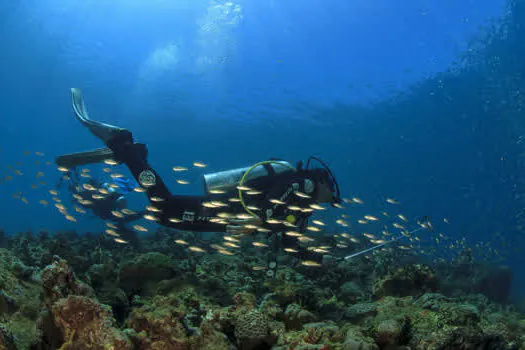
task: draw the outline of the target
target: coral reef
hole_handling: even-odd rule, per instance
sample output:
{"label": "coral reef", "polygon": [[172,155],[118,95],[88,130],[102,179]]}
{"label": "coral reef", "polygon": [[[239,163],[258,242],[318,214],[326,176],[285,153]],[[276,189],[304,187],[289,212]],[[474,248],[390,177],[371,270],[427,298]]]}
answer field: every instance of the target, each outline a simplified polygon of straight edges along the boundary
{"label": "coral reef", "polygon": [[[0,312],[3,318],[0,324],[0,348],[41,350],[62,349],[127,349],[131,350],[168,349],[208,350],[312,349],[525,349],[525,317],[508,304],[505,285],[498,289],[491,285],[496,281],[505,282],[509,273],[502,267],[483,269],[481,265],[463,260],[436,264],[415,261],[413,255],[403,260],[400,252],[374,254],[371,258],[339,263],[328,267],[309,268],[295,264],[291,257],[279,257],[273,270],[255,267],[265,266],[268,256],[247,248],[234,256],[224,256],[216,253],[190,254],[186,247],[172,243],[172,233],[163,229],[147,237],[139,237],[137,244],[122,246],[96,234],[78,236],[71,232],[53,234],[41,233],[34,235],[27,233],[4,238],[9,249],[0,249]],[[453,278],[464,271],[479,271],[471,276],[471,288],[466,288],[468,275],[456,283]],[[183,233],[185,241],[198,239],[189,233]]]}
{"label": "coral reef", "polygon": [[414,264],[401,267],[377,280],[376,281],[373,286],[373,294],[376,296],[398,296],[415,295],[429,291],[435,291],[437,288],[437,279],[435,274],[430,267],[418,264]]}

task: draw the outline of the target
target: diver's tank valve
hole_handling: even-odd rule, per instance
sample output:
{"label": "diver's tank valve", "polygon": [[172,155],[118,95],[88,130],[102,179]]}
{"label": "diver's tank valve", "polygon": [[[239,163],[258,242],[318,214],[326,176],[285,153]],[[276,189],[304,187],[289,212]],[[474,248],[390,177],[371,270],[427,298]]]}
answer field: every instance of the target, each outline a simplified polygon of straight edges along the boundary
{"label": "diver's tank valve", "polygon": [[252,166],[234,169],[218,172],[206,174],[204,176],[204,190],[206,194],[210,194],[210,191],[219,191],[231,192],[236,190],[236,186],[240,184],[241,179],[244,179],[243,183],[265,176],[269,175],[267,167],[268,166],[272,167],[273,171],[277,174],[289,171],[295,171],[295,168],[289,162],[283,161],[264,161],[256,164]]}

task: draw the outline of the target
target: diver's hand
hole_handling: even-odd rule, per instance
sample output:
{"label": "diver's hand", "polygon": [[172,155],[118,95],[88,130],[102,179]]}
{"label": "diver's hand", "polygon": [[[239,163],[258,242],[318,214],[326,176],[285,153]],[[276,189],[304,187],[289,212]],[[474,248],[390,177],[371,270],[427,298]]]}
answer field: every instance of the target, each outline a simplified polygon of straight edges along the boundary
{"label": "diver's hand", "polygon": [[247,234],[251,234],[257,231],[257,227],[259,227],[263,222],[258,218],[254,217],[249,219],[234,219],[230,220],[228,225],[226,227],[226,233],[236,235]]}

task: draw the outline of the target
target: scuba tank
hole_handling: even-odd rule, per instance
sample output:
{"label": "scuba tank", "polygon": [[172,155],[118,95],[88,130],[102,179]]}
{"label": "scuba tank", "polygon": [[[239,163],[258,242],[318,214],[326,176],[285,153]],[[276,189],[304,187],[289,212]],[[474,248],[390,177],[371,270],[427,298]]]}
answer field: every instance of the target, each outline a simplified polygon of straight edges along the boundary
{"label": "scuba tank", "polygon": [[261,177],[267,176],[273,173],[277,174],[289,171],[295,171],[296,169],[289,162],[278,160],[270,160],[257,163],[249,167],[245,167],[207,174],[204,175],[204,189],[206,194],[210,194],[210,191],[216,191],[218,190],[228,192],[234,191],[238,185]]}

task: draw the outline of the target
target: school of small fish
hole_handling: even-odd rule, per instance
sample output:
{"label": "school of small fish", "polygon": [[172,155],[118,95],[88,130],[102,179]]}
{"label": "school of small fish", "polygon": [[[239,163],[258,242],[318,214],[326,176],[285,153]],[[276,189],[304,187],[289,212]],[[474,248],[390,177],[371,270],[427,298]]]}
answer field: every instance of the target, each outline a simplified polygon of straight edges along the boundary
{"label": "school of small fish", "polygon": [[[214,209],[219,208],[223,210],[210,220],[216,223],[227,225],[234,222],[245,221],[241,226],[250,234],[236,235],[224,234],[222,245],[213,244],[208,246],[194,242],[190,243],[181,239],[174,239],[175,243],[186,247],[189,252],[201,254],[212,251],[227,256],[238,254],[244,240],[251,240],[251,246],[258,249],[268,249],[270,245],[265,238],[275,225],[282,225],[289,228],[282,233],[295,238],[310,251],[315,253],[336,255],[363,248],[366,244],[381,245],[399,239],[396,246],[400,249],[426,255],[435,254],[438,249],[448,248],[453,252],[460,252],[468,247],[466,238],[455,238],[443,232],[431,230],[432,224],[418,221],[398,212],[401,202],[397,199],[385,197],[383,208],[375,213],[356,215],[365,205],[365,201],[356,196],[343,198],[342,203],[335,206],[339,214],[333,221],[314,217],[318,213],[324,213],[327,207],[314,203],[304,207],[289,204],[287,208],[290,212],[305,213],[314,213],[304,232],[299,232],[297,227],[287,220],[269,219],[264,222],[252,222],[262,208],[252,205],[245,205],[247,212],[239,213],[228,212],[229,206],[249,200],[250,197],[262,194],[259,190],[243,185],[238,185],[233,197],[214,200],[212,195],[223,196],[227,193],[219,189],[210,191],[210,200],[202,202],[202,207]],[[43,161],[44,153],[24,151],[26,157],[38,157],[29,161],[37,170],[32,173],[23,169],[25,162],[20,161],[8,166],[0,180],[0,184],[15,183],[16,177],[33,178],[35,182],[30,185],[30,190],[17,190],[12,193],[12,197],[25,205],[30,205],[33,201],[45,208],[54,208],[69,222],[78,224],[80,216],[88,214],[90,209],[97,201],[104,200],[110,193],[107,188],[98,188],[87,181],[76,188],[77,193],[71,194],[62,189],[52,187],[46,182],[47,173],[54,173],[51,161]],[[150,204],[145,207],[142,217],[145,221],[158,222],[162,216],[162,204],[167,198],[151,197]],[[105,161],[101,172],[108,175],[108,182],[127,176],[115,170],[119,163],[111,159]],[[124,244],[129,243],[119,235],[119,226],[110,220],[105,223],[107,227],[104,232],[117,243]],[[489,242],[475,242],[475,249],[500,258],[502,253]],[[139,210],[126,209],[112,211],[113,216],[117,219],[136,214]],[[152,232],[151,223],[137,224],[132,225],[133,230],[140,233]],[[70,169],[57,167],[58,173],[63,182],[70,179]],[[88,180],[94,178],[91,169],[83,168],[79,173],[79,177]],[[178,165],[171,168],[176,173],[188,172],[191,167]],[[269,204],[276,206],[285,206],[287,202],[274,198],[269,200]],[[319,267],[319,263],[305,259],[301,264],[307,267]],[[294,190],[293,195],[299,198],[310,199],[308,194]],[[200,169],[208,167],[204,162],[194,161],[192,167]],[[183,218],[167,218],[168,222],[175,224],[183,222]],[[412,235],[409,230],[423,226],[425,230]],[[191,184],[188,180],[179,178],[174,181],[181,185]],[[286,253],[297,254],[299,250],[292,248],[283,248]],[[141,194],[148,190],[139,186],[132,190]],[[442,218],[443,223],[450,228],[450,219]],[[504,239],[501,234],[494,237],[505,245]],[[108,188],[119,188],[115,183],[109,183]],[[266,267],[253,267],[254,270],[262,270]],[[73,201],[60,197],[72,196]],[[89,193],[89,197],[80,194]],[[404,237],[402,242],[400,236]]]}

